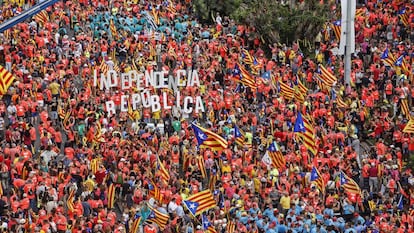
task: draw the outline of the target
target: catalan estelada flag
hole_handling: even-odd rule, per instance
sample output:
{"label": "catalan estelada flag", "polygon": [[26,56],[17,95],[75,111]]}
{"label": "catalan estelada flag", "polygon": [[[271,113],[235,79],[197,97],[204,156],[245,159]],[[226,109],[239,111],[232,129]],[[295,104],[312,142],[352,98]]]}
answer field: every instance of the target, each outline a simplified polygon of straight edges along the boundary
{"label": "catalan estelada flag", "polygon": [[155,199],[161,203],[163,201],[163,197],[159,189],[156,185],[155,183],[150,180],[148,180],[148,185],[149,195],[153,197],[155,198],[153,199]]}
{"label": "catalan estelada flag", "polygon": [[332,28],[334,32],[336,40],[339,41],[341,36],[341,20],[339,20],[335,21],[332,25]]}
{"label": "catalan estelada flag", "polygon": [[244,132],[240,130],[237,126],[234,126],[234,135],[236,144],[243,147],[246,146],[252,146],[247,142],[246,141],[246,140]]}
{"label": "catalan estelada flag", "polygon": [[8,71],[4,68],[5,67],[0,66],[0,95],[2,95],[6,94],[8,89],[11,85],[15,79],[15,77]]}
{"label": "catalan estelada flag", "polygon": [[249,53],[249,51],[243,48],[242,50],[241,48],[241,57],[244,63],[248,65],[252,65],[254,61],[254,60],[253,56]]}
{"label": "catalan estelada flag", "polygon": [[217,233],[217,232],[214,227],[208,219],[206,215],[204,214],[202,214],[202,218],[203,230],[209,233]]}
{"label": "catalan estelada flag", "polygon": [[399,15],[400,20],[406,28],[409,24],[409,15],[406,9],[407,8],[405,8],[401,9],[398,13],[398,17]]}
{"label": "catalan estelada flag", "polygon": [[228,142],[223,138],[217,134],[209,130],[203,128],[193,123],[192,126],[193,130],[199,146],[201,148],[209,148],[213,150],[218,151],[226,149],[228,145]]}
{"label": "catalan estelada flag", "polygon": [[401,55],[400,57],[396,59],[395,64],[394,62],[395,67],[400,67],[402,71],[402,72],[407,73],[409,73],[409,69],[407,63],[404,58],[404,55]]}
{"label": "catalan estelada flag", "polygon": [[257,89],[257,85],[255,79],[249,72],[245,67],[239,64],[236,64],[233,70],[233,74],[234,80],[238,82],[243,84],[244,86],[249,87],[253,89]]}
{"label": "catalan estelada flag", "polygon": [[388,48],[386,48],[382,54],[381,56],[381,60],[386,64],[391,67],[393,67],[396,61],[396,59],[392,53],[390,52]]}
{"label": "catalan estelada flag", "polygon": [[107,205],[109,209],[114,208],[115,198],[115,185],[112,183],[111,183],[108,189],[107,194],[107,198],[108,200]]}
{"label": "catalan estelada flag", "polygon": [[325,193],[325,186],[326,186],[322,176],[321,175],[316,167],[313,167],[311,171],[310,180],[310,181],[314,183],[319,190],[323,193]]}
{"label": "catalan estelada flag", "polygon": [[357,194],[361,195],[361,190],[359,186],[352,178],[348,177],[345,173],[341,171],[340,174],[340,184],[345,190],[345,191],[350,193]]}
{"label": "catalan estelada flag", "polygon": [[207,190],[202,191],[191,196],[182,202],[184,203],[184,204],[193,216],[197,216],[208,210],[217,206],[216,202],[214,198],[214,197],[209,189],[205,189]]}
{"label": "catalan estelada flag", "polygon": [[317,149],[316,143],[314,129],[310,116],[303,116],[302,118],[304,129],[305,130],[298,134],[300,135],[306,148],[314,155],[318,154],[317,153],[318,147]]}
{"label": "catalan estelada flag", "polygon": [[148,206],[151,212],[147,219],[148,222],[151,222],[156,224],[161,228],[159,229],[164,230],[167,224],[169,219],[169,215],[161,212],[154,208],[155,207]]}
{"label": "catalan estelada flag", "polygon": [[272,164],[272,166],[278,169],[285,167],[286,163],[286,159],[285,159],[276,142],[272,142],[269,146],[266,153],[267,153],[268,157],[270,157]]}

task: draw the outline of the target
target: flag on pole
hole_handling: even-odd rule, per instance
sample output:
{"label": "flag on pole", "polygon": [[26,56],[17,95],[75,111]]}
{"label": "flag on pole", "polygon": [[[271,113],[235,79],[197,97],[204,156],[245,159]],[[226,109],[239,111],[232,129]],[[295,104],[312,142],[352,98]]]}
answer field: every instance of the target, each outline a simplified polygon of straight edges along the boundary
{"label": "flag on pole", "polygon": [[170,179],[170,175],[166,168],[164,166],[162,162],[158,156],[157,157],[157,163],[156,161],[157,170],[159,173],[162,179],[165,183],[168,183]]}
{"label": "flag on pole", "polygon": [[13,82],[15,78],[13,75],[2,66],[0,66],[0,95],[2,95],[6,94],[8,89],[11,85]]}
{"label": "flag on pole", "polygon": [[243,147],[246,146],[252,146],[250,145],[246,142],[246,140],[245,135],[243,131],[242,131],[236,126],[234,126],[234,135],[236,144]]}
{"label": "flag on pole", "polygon": [[160,190],[152,180],[148,180],[148,187],[149,195],[153,197],[155,198],[153,199],[155,199],[161,203],[162,203],[163,199],[163,197],[160,191]]}
{"label": "flag on pole", "polygon": [[319,65],[320,73],[320,77],[323,82],[328,86],[331,87],[337,82],[337,78],[321,64]]}
{"label": "flag on pole", "polygon": [[147,206],[150,210],[151,211],[147,219],[148,222],[151,222],[156,224],[161,228],[159,229],[164,230],[167,224],[169,219],[169,215],[161,212],[151,206]]}
{"label": "flag on pole", "polygon": [[381,56],[381,60],[387,65],[391,67],[393,67],[396,61],[396,59],[392,53],[390,52],[388,48],[386,48],[382,54]]}
{"label": "flag on pole", "polygon": [[217,232],[214,227],[210,222],[205,214],[202,214],[202,218],[203,230],[207,232],[208,233],[217,233]]}
{"label": "flag on pole", "polygon": [[[278,169],[282,168],[286,166],[286,160],[279,148],[278,144],[274,141],[269,145],[269,146],[264,157],[269,157],[271,162],[271,165],[276,168]],[[267,162],[265,161],[265,163],[269,163]],[[263,159],[262,160],[263,162]]]}
{"label": "flag on pole", "polygon": [[340,174],[340,184],[345,190],[346,191],[350,193],[361,195],[361,190],[359,186],[352,178],[348,177],[345,173],[341,171]]}
{"label": "flag on pole", "polygon": [[217,206],[216,202],[214,198],[214,197],[209,189],[205,189],[207,190],[202,191],[191,196],[185,200],[183,202],[193,216],[197,216],[202,213],[208,210]]}
{"label": "flag on pole", "polygon": [[241,56],[244,63],[251,66],[252,65],[253,65],[254,60],[253,56],[249,53],[249,51],[243,48],[242,50],[241,48]]}
{"label": "flag on pole", "polygon": [[302,116],[302,115],[299,110],[297,113],[297,115],[296,120],[294,126],[294,131],[295,133],[302,132],[306,132],[305,125],[304,127],[304,122]]}
{"label": "flag on pole", "polygon": [[209,148],[216,151],[219,151],[227,148],[228,144],[228,142],[223,138],[217,134],[209,130],[203,128],[193,123],[192,126],[193,130],[199,146],[201,148]]}
{"label": "flag on pole", "polygon": [[236,64],[233,70],[232,74],[235,81],[243,84],[244,86],[249,87],[253,89],[256,89],[257,87],[256,81],[254,77],[247,71],[245,67],[239,64]]}
{"label": "flag on pole", "polygon": [[341,20],[339,20],[335,21],[332,25],[332,28],[334,32],[336,40],[339,41],[341,37]]}
{"label": "flag on pole", "polygon": [[410,22],[409,24],[409,15],[405,7],[399,11],[398,14],[400,20],[403,24],[405,27],[409,26]]}
{"label": "flag on pole", "polygon": [[299,77],[297,75],[295,85],[297,86],[301,94],[306,97],[308,93],[308,88],[301,82]]}
{"label": "flag on pole", "polygon": [[404,55],[402,55],[395,61],[394,65],[397,67],[401,67],[401,70],[405,73],[409,73],[409,69],[407,64],[404,58]]}
{"label": "flag on pole", "polygon": [[318,150],[317,145],[316,147],[315,132],[310,116],[303,116],[302,119],[305,130],[304,132],[300,132],[299,135],[302,139],[305,146],[313,155],[316,155]]}
{"label": "flag on pole", "polygon": [[295,95],[295,90],[291,87],[283,82],[284,81],[279,80],[278,83],[279,83],[280,93],[282,96],[288,100],[291,100]]}
{"label": "flag on pole", "polygon": [[311,171],[310,180],[310,181],[314,183],[319,190],[324,194],[325,192],[325,186],[326,186],[322,176],[321,175],[316,167],[313,167]]}

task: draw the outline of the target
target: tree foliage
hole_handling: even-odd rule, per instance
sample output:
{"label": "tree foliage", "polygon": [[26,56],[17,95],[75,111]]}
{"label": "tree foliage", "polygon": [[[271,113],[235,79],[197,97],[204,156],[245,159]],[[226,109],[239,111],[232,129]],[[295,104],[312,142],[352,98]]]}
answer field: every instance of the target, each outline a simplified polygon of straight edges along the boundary
{"label": "tree foliage", "polygon": [[319,0],[306,0],[299,4],[297,0],[284,1],[288,3],[283,4],[276,0],[228,0],[224,1],[220,0],[193,0],[196,13],[203,22],[212,22],[212,12],[219,12],[223,15],[228,15],[239,23],[255,27],[257,31],[263,39],[270,43],[278,42],[283,43],[292,43],[293,41],[306,39],[310,40],[315,37],[322,28],[324,23],[328,20],[330,13],[330,8],[327,4],[321,5]]}

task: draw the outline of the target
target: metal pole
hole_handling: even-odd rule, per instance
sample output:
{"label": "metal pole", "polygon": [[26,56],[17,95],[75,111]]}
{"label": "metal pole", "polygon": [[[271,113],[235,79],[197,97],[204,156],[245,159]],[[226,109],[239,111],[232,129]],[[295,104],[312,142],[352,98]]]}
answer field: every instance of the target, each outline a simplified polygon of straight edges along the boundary
{"label": "metal pole", "polygon": [[352,34],[351,32],[354,25],[352,17],[352,3],[348,0],[346,4],[347,9],[346,26],[345,37],[346,35],[345,50],[345,59],[344,57],[345,69],[344,78],[345,84],[350,84],[351,74],[351,57],[352,49],[351,45],[352,41],[350,41],[355,39],[351,38]]}

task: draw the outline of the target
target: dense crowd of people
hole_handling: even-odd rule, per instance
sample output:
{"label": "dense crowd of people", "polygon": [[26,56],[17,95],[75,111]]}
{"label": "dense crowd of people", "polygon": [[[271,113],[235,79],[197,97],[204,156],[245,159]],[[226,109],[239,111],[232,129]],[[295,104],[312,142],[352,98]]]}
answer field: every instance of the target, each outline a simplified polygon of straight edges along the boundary
{"label": "dense crowd of people", "polygon": [[[336,52],[339,43],[331,26],[336,17],[314,39],[314,53],[307,57],[298,43],[266,45],[254,27],[236,24],[229,16],[215,15],[214,25],[201,25],[193,13],[191,1],[116,1],[76,0],[58,2],[41,13],[45,17],[33,17],[0,34],[0,64],[15,76],[14,82],[0,100],[0,188],[0,227],[3,232],[184,232],[261,232],[272,233],[355,232],[414,232],[414,177],[410,166],[414,157],[414,131],[403,130],[410,121],[414,91],[412,80],[414,25],[411,1],[368,0],[360,7],[355,20],[356,42],[350,85],[345,85],[342,59]],[[135,110],[128,104],[128,111],[121,112],[121,95],[139,93],[135,88],[125,89],[114,87],[107,90],[94,83],[94,74],[108,72],[104,69],[125,73],[134,70],[140,72],[162,70],[175,77],[177,70],[197,70],[200,80],[200,87],[180,87],[181,96],[202,96],[205,112],[186,113],[174,104],[176,93],[167,90],[171,108],[154,111],[140,103]],[[227,140],[228,147],[219,151],[200,146],[192,127],[193,121]],[[193,216],[183,202],[192,196],[209,188],[217,203],[201,215]],[[294,130],[299,113],[305,117],[313,128],[315,147],[313,152]],[[17,15],[35,3],[23,1],[6,1],[1,10],[1,21]],[[294,87],[300,81],[308,90],[303,100],[287,97],[280,88],[280,81]],[[234,79],[236,65],[244,66],[255,78],[256,89]],[[263,159],[273,144],[283,155],[284,163],[277,167]],[[319,63],[338,78],[330,88],[320,83]],[[351,192],[343,187],[342,173],[360,187],[360,193]],[[404,56],[405,66],[386,63],[385,51],[397,58]],[[116,106],[116,114],[108,114],[106,102],[112,100]],[[169,217],[166,224],[161,224],[154,210]],[[248,65],[244,51],[248,52],[256,61]],[[161,96],[165,90],[148,87],[152,93]],[[323,181],[321,186],[314,182],[314,170]],[[244,140],[238,143],[236,131],[242,132]],[[405,102],[408,110],[401,109]]]}

